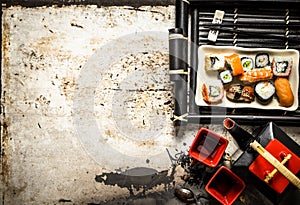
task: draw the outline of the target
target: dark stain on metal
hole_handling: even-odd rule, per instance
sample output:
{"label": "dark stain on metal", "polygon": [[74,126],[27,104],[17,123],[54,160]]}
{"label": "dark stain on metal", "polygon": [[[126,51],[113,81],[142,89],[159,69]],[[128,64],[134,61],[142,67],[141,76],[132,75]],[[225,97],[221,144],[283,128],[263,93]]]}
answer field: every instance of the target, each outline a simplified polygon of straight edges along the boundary
{"label": "dark stain on metal", "polygon": [[186,203],[182,203],[176,199],[172,190],[168,190],[166,191],[165,191],[150,193],[146,196],[137,196],[129,198],[123,199],[114,199],[114,200],[97,203],[89,203],[86,205],[165,205],[167,204],[172,205],[176,204],[177,205],[181,204],[183,205]]}
{"label": "dark stain on metal", "polygon": [[73,91],[75,88],[77,84],[76,83],[75,77],[74,76],[72,77],[66,77],[62,78],[62,82],[60,88],[61,86],[61,91],[62,91],[61,95],[63,95],[69,99],[71,99],[73,96]]}
{"label": "dark stain on metal", "polygon": [[57,202],[62,203],[69,203],[67,202],[71,203],[72,201],[73,200],[65,199],[59,199],[59,201]]}
{"label": "dark stain on metal", "polygon": [[[1,109],[2,115],[1,126],[0,147],[1,147],[0,151],[1,171],[1,182],[4,187],[7,186],[9,174],[9,156],[8,154],[9,150],[10,132],[9,134],[10,123],[10,119],[6,115],[6,110],[9,105],[9,98],[7,94],[6,90],[9,90],[10,84],[9,60],[8,54],[10,47],[10,28],[9,24],[4,20],[7,18],[2,17],[3,22],[2,23],[3,28],[2,33],[2,59],[1,63],[3,67],[1,71],[1,76],[4,80],[2,85],[2,81],[0,81],[1,87],[2,88],[1,95]],[[4,202],[5,193],[5,189],[2,189],[2,199]]]}
{"label": "dark stain on metal", "polygon": [[167,101],[163,104],[166,105],[171,104],[173,102],[170,100],[168,101]]}
{"label": "dark stain on metal", "polygon": [[[106,205],[122,205],[150,205],[154,204],[158,205],[173,204],[207,204],[214,200],[204,191],[204,186],[203,179],[206,178],[205,174],[208,170],[205,166],[192,160],[185,152],[182,151],[177,153],[174,157],[169,154],[172,165],[172,173],[168,175],[168,171],[156,172],[153,169],[137,168],[132,169],[120,174],[112,173],[106,173],[96,176],[96,181],[101,182],[107,185],[116,185],[127,188],[130,192],[130,197],[123,199],[116,199],[109,201],[102,202],[97,205],[105,204]],[[175,169],[179,166],[184,168],[186,175],[182,176],[183,181],[185,181],[186,188],[185,189],[178,187],[174,179]],[[139,189],[141,188],[148,189],[160,184],[165,184],[170,186],[166,186],[165,190],[159,191],[149,192],[146,194],[140,192],[134,196],[132,187]],[[186,190],[193,190],[187,194]],[[95,203],[89,203],[89,205],[96,205]],[[212,204],[216,205],[218,202]],[[178,198],[179,194],[181,198]]]}
{"label": "dark stain on metal", "polygon": [[75,23],[71,23],[71,26],[81,28],[82,28],[84,27]]}
{"label": "dark stain on metal", "polygon": [[2,169],[1,171],[2,179],[2,183],[5,184],[6,184],[8,179],[9,173],[9,159],[8,154],[9,142],[10,138],[9,135],[9,127],[10,123],[6,118],[1,124],[1,162]]}
{"label": "dark stain on metal", "polygon": [[[144,12],[148,12],[160,14],[164,16],[166,15],[166,14],[160,11],[150,10],[143,9],[141,8],[128,7],[124,9],[137,11]],[[148,53],[146,52],[145,52],[143,53]]]}
{"label": "dark stain on metal", "polygon": [[134,196],[133,188],[134,189],[138,190],[136,191],[142,190],[144,194],[146,190],[148,190],[153,188],[158,185],[163,185],[161,184],[167,185],[171,183],[174,179],[174,169],[172,169],[172,173],[168,175],[168,170],[166,170],[159,172],[154,169],[150,168],[141,167],[137,167],[125,171],[125,172],[118,174],[120,173],[104,173],[95,177],[96,182],[104,183],[106,185],[116,185],[122,188],[127,188],[130,192],[130,196]]}

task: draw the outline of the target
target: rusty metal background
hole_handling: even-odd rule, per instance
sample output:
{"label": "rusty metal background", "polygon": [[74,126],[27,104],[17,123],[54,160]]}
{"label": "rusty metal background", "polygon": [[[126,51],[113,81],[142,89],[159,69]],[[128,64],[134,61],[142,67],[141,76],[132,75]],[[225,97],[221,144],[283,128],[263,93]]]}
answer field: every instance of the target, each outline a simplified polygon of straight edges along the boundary
{"label": "rusty metal background", "polygon": [[21,6],[30,7],[47,6],[58,5],[58,6],[67,5],[96,5],[100,7],[103,6],[131,6],[135,7],[146,6],[164,6],[173,5],[175,4],[175,0],[135,0],[137,1],[129,0],[6,0],[2,1],[2,5],[4,5],[8,7],[11,6],[17,6],[17,5]]}

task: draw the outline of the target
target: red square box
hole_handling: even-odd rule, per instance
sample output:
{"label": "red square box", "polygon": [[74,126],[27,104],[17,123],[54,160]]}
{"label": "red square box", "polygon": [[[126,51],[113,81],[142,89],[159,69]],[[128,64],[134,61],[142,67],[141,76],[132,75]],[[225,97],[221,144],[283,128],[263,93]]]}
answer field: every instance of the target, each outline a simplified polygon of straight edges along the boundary
{"label": "red square box", "polygon": [[190,147],[188,154],[195,159],[211,167],[216,167],[223,155],[228,144],[229,143],[227,139],[217,134],[210,130],[205,128],[201,128],[198,132],[193,141],[193,142]]}
{"label": "red square box", "polygon": [[231,205],[237,198],[242,192],[245,188],[246,186],[243,180],[234,173],[228,168],[224,166],[221,166],[213,176],[205,187],[206,191],[224,205]]}
{"label": "red square box", "polygon": [[[285,146],[278,140],[277,139],[273,139],[266,145],[265,149],[271,154],[279,161],[282,161],[284,156],[288,154],[291,154],[291,159],[286,162],[285,166],[294,174],[298,173],[300,169],[300,158],[294,153]],[[258,155],[256,159],[253,161],[249,167],[249,170],[259,178],[263,181],[268,173],[270,173],[275,169],[273,165],[272,165],[267,161],[260,155]],[[288,179],[281,174],[282,173],[277,172],[267,185],[280,194],[284,191],[289,184],[290,183]]]}

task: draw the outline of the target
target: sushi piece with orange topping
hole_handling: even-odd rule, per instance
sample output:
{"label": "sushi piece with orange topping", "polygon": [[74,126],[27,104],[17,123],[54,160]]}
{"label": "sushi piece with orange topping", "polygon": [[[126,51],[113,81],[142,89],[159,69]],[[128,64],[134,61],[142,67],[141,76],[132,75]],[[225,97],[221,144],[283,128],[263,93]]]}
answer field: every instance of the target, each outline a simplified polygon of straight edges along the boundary
{"label": "sushi piece with orange topping", "polygon": [[222,101],[224,94],[224,90],[223,85],[221,81],[222,80],[215,80],[211,81],[208,82],[204,83],[203,82],[202,89],[202,96],[204,101],[209,104],[214,104],[219,103]]}
{"label": "sushi piece with orange topping", "polygon": [[224,56],[226,65],[230,70],[231,68],[232,74],[232,76],[236,76],[240,75],[244,72],[241,60],[238,54],[235,53],[229,56],[225,56],[225,58]]}
{"label": "sushi piece with orange topping", "polygon": [[254,69],[244,73],[240,76],[239,75],[239,80],[247,84],[256,82],[264,80],[269,80],[273,78],[273,71],[269,68],[262,68],[260,69]]}
{"label": "sushi piece with orange topping", "polygon": [[289,107],[293,105],[295,96],[294,98],[293,92],[291,88],[291,86],[287,78],[281,77],[277,77],[274,83],[276,91],[276,94],[279,101],[279,105],[285,107]]}

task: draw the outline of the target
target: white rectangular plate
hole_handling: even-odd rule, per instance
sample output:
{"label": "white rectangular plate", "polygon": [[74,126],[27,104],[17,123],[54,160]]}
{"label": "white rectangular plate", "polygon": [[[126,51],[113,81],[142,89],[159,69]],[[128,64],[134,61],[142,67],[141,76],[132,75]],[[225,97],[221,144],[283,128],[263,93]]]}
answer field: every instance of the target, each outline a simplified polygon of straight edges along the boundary
{"label": "white rectangular plate", "polygon": [[[247,48],[228,46],[213,46],[205,45],[199,47],[198,52],[198,56],[199,60],[198,62],[197,83],[195,101],[198,106],[215,106],[229,108],[245,108],[268,109],[272,109],[292,111],[296,110],[298,107],[298,97],[299,75],[298,71],[299,65],[299,52],[294,49],[278,49],[256,48]],[[207,104],[203,99],[201,91],[202,84],[205,82],[218,79],[218,71],[205,71],[205,55],[209,54],[228,55],[235,53],[239,54],[242,57],[247,56],[252,58],[254,62],[255,58],[255,55],[262,52],[268,53],[271,61],[273,57],[281,56],[292,57],[293,59],[293,67],[290,75],[289,80],[294,97],[294,104],[290,107],[285,107],[279,106],[278,100],[274,97],[271,103],[267,105],[263,105],[256,101],[256,100],[250,103],[237,103],[227,100],[225,90],[224,92],[224,97],[221,103],[217,104]]]}

